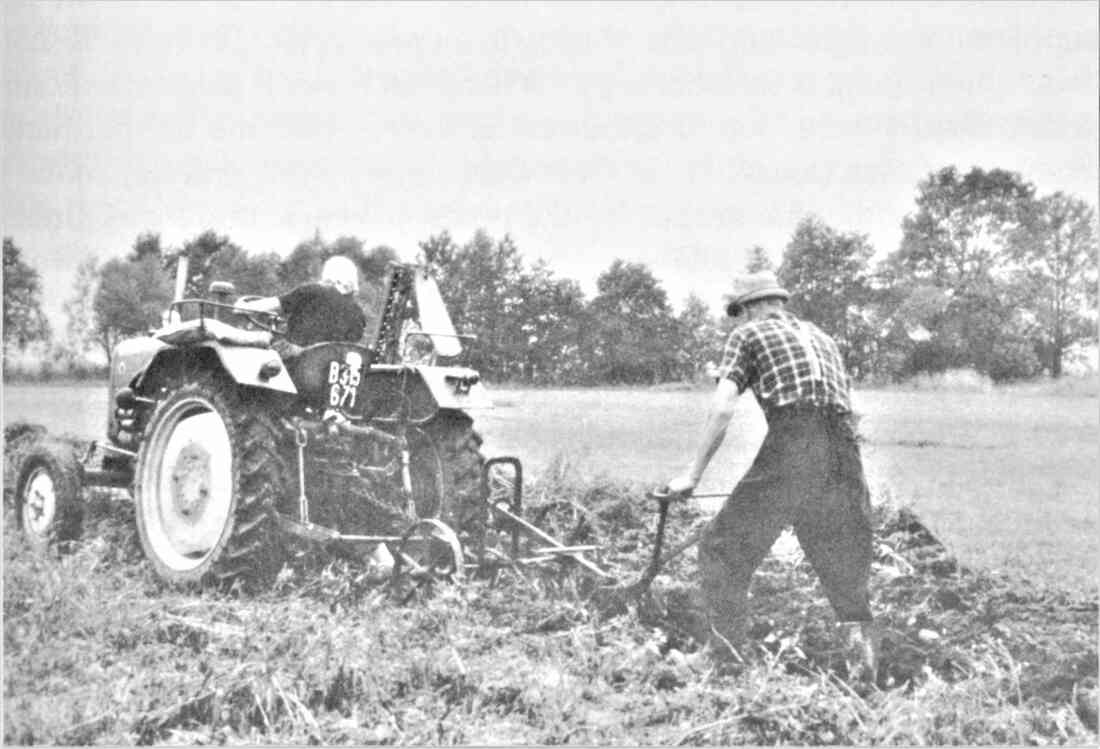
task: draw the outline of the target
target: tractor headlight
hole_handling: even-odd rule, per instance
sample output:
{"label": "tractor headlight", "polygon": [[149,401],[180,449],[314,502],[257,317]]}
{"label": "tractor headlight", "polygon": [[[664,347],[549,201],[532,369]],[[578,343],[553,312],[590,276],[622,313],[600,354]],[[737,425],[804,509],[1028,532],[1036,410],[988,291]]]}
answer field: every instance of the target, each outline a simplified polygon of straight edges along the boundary
{"label": "tractor headlight", "polygon": [[472,375],[467,377],[445,376],[445,381],[450,384],[453,390],[456,395],[468,395],[473,385],[474,387],[480,380],[480,375]]}

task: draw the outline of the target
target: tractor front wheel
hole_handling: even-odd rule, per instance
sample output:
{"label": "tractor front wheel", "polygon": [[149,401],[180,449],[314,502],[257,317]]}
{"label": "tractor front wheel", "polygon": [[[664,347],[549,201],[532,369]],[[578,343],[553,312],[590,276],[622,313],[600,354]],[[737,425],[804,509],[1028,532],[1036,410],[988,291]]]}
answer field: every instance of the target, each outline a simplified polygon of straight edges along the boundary
{"label": "tractor front wheel", "polygon": [[80,536],[83,516],[82,487],[83,479],[82,467],[71,446],[49,438],[43,440],[29,447],[21,458],[17,470],[15,501],[16,516],[24,535],[33,547],[44,548],[53,543],[77,540]]}
{"label": "tractor front wheel", "polygon": [[285,470],[276,447],[276,431],[259,406],[242,398],[235,384],[208,377],[182,386],[160,403],[149,422],[138,453],[135,480],[135,504],[138,532],[144,550],[159,576],[169,583],[185,585],[212,583],[226,588],[238,583],[249,587],[266,585],[282,565],[283,555],[275,534],[273,509],[284,487]]}

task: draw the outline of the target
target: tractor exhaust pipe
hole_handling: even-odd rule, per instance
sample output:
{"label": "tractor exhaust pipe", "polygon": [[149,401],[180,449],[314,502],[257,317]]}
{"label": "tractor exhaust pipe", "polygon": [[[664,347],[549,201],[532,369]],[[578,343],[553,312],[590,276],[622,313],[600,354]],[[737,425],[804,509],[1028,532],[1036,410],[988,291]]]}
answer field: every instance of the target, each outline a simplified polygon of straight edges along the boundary
{"label": "tractor exhaust pipe", "polygon": [[177,260],[177,264],[173,298],[173,304],[161,314],[161,326],[165,327],[179,323],[181,319],[179,309],[174,305],[183,299],[189,274],[189,255],[185,252],[181,252]]}
{"label": "tractor exhaust pipe", "polygon": [[179,255],[177,265],[173,300],[178,301],[183,300],[189,273],[189,255],[184,252]]}

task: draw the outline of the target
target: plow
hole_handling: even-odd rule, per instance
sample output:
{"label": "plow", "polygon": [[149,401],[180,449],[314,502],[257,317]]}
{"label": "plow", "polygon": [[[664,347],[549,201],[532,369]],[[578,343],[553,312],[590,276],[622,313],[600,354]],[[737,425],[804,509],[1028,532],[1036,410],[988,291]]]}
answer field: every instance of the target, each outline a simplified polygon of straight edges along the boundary
{"label": "plow", "polygon": [[647,498],[658,502],[657,523],[649,563],[643,572],[636,580],[617,589],[614,594],[624,598],[638,599],[646,594],[662,568],[685,552],[699,543],[705,532],[705,526],[697,528],[662,554],[670,504],[675,501],[681,501],[691,497],[697,499],[712,499],[728,496],[724,493],[708,493],[674,494],[663,488],[647,491]]}
{"label": "plow", "polygon": [[433,519],[417,521],[400,537],[363,537],[359,539],[341,538],[344,542],[355,540],[367,543],[385,543],[393,555],[394,567],[388,583],[399,600],[407,600],[415,588],[442,582],[460,582],[467,579],[490,577],[503,569],[535,569],[560,573],[575,571],[593,581],[594,598],[603,609],[612,610],[643,599],[662,568],[698,544],[705,532],[705,525],[696,528],[667,548],[665,539],[670,505],[676,501],[725,497],[724,493],[676,495],[661,489],[648,490],[644,497],[657,503],[656,526],[646,567],[633,580],[623,581],[628,573],[604,561],[606,549],[602,543],[571,543],[535,523],[538,515],[545,515],[547,510],[565,509],[583,517],[584,509],[568,501],[551,502],[528,514],[523,502],[522,463],[511,456],[488,459],[483,467],[483,498],[489,531],[477,540],[457,534],[443,522]]}
{"label": "plow", "polygon": [[289,532],[311,541],[346,547],[362,546],[365,553],[380,545],[385,546],[394,562],[387,583],[398,600],[408,600],[416,589],[442,583],[460,583],[467,579],[490,577],[503,569],[535,569],[562,572],[575,569],[604,582],[616,580],[616,575],[600,563],[601,545],[567,543],[536,523],[524,506],[522,462],[514,456],[497,456],[483,462],[481,478],[481,514],[483,522],[479,532],[457,532],[440,518],[424,518],[413,521],[404,532],[396,535],[359,535],[341,534],[287,521],[283,525]]}

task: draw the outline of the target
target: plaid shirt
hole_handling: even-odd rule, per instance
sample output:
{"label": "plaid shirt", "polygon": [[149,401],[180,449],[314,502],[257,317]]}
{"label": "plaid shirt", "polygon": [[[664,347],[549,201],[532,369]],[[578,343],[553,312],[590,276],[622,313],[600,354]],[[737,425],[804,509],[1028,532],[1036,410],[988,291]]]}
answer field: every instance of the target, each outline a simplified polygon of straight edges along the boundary
{"label": "plaid shirt", "polygon": [[802,321],[786,311],[775,311],[761,319],[748,321],[736,328],[728,338],[719,372],[737,385],[740,393],[751,386],[761,407],[766,411],[778,407],[801,403],[835,407],[839,411],[850,414],[849,382],[838,348],[833,340],[812,323]]}

